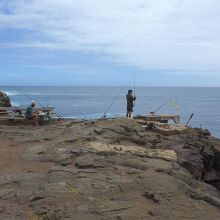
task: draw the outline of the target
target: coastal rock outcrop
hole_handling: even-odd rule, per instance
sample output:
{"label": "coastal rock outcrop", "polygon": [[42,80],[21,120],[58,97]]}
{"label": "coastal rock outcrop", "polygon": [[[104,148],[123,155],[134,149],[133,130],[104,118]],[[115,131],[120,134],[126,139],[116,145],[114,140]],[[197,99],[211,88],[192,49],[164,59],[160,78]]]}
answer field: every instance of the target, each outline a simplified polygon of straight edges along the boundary
{"label": "coastal rock outcrop", "polygon": [[11,107],[11,104],[10,99],[6,93],[0,91],[0,107]]}
{"label": "coastal rock outcrop", "polygon": [[135,219],[164,220],[201,219],[205,220],[220,219],[220,140],[212,137],[209,132],[198,129],[187,128],[181,133],[162,133],[158,130],[145,130],[137,120],[122,118],[118,119],[89,121],[57,121],[38,128],[30,126],[0,126],[1,159],[0,164],[0,219],[31,220],[39,220],[43,219],[52,220],[90,219],[99,220]]}

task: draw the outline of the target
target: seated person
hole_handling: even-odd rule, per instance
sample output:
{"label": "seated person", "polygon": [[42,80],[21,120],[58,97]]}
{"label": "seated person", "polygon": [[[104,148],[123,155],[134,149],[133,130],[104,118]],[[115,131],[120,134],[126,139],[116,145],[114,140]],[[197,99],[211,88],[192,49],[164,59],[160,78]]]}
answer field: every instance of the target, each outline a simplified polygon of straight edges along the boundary
{"label": "seated person", "polygon": [[38,126],[39,116],[38,112],[33,112],[33,109],[35,105],[36,105],[34,101],[31,101],[31,105],[27,107],[25,114],[25,118],[31,120],[29,119],[33,120],[31,119],[35,120],[35,125]]}

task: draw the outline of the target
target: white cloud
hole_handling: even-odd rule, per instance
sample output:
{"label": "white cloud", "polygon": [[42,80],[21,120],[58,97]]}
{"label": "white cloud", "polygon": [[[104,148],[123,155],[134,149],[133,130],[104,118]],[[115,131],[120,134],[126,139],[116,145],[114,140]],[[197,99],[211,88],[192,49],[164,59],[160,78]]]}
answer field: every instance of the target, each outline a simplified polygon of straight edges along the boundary
{"label": "white cloud", "polygon": [[4,46],[21,47],[39,47],[49,49],[62,49],[76,51],[90,51],[103,54],[118,62],[122,62],[136,65],[143,69],[150,68],[176,68],[193,69],[197,68],[214,69],[220,69],[220,30],[219,26],[220,22],[220,0],[112,0],[30,0],[3,0],[0,6],[0,31],[4,29],[12,28],[31,31],[31,35],[24,32],[23,39],[18,43],[11,42]]}

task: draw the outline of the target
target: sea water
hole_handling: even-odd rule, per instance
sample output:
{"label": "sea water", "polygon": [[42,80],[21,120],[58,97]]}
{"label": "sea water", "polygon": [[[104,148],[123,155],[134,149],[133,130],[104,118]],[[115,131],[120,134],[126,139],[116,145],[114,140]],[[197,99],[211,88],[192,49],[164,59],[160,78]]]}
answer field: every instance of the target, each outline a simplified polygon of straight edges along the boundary
{"label": "sea water", "polygon": [[[29,104],[32,99],[45,106],[54,106],[57,114],[65,118],[90,119],[100,118],[106,112],[107,117],[116,117],[125,116],[126,110],[126,94],[129,87],[88,87],[84,86],[62,87],[10,87],[12,86],[5,87],[1,86],[0,90],[6,92],[14,105],[25,106],[29,105]],[[181,123],[185,124],[192,113],[195,113],[189,124],[194,127],[200,127],[209,129],[215,137],[220,137],[220,88],[175,87],[136,87],[135,90],[136,99],[133,115],[146,115],[150,112],[158,109],[162,105],[158,112],[159,113],[180,114],[181,119]]]}

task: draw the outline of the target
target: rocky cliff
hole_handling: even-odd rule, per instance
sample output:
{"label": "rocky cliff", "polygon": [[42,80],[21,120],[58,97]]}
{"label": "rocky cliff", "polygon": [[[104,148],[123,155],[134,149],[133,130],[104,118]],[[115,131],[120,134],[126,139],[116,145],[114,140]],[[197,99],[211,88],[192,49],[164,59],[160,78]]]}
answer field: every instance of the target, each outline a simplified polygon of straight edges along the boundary
{"label": "rocky cliff", "polygon": [[8,95],[0,91],[0,107],[11,107],[11,105],[10,98],[7,96]]}
{"label": "rocky cliff", "polygon": [[1,155],[0,166],[0,219],[29,220],[56,220],[87,219],[110,220],[145,219],[168,220],[198,219],[209,220],[220,219],[220,140],[212,137],[207,130],[185,128],[176,132],[162,132],[158,129],[147,130],[143,125],[145,122],[139,120],[125,119],[114,119],[101,121],[65,121],[55,122],[43,127],[37,128],[30,126],[0,126]]}

